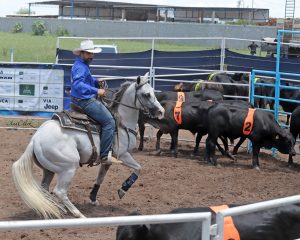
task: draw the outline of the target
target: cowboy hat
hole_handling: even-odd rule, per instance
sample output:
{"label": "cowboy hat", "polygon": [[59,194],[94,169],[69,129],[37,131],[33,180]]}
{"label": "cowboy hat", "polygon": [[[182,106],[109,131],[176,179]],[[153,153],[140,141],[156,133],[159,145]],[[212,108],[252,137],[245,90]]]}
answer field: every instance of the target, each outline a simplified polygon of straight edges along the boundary
{"label": "cowboy hat", "polygon": [[80,43],[80,47],[73,50],[73,53],[76,55],[80,55],[81,50],[82,51],[85,51],[91,53],[99,53],[103,50],[100,48],[95,46],[92,40],[85,40]]}

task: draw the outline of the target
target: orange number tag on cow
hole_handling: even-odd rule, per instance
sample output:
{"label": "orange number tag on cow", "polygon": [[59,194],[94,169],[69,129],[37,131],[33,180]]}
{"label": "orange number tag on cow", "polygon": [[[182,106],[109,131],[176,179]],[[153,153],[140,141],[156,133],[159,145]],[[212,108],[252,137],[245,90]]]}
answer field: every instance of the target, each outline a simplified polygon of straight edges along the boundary
{"label": "orange number tag on cow", "polygon": [[247,115],[244,121],[243,132],[244,135],[248,136],[251,132],[253,127],[254,121],[254,115],[255,109],[249,108],[248,111]]}
{"label": "orange number tag on cow", "polygon": [[177,95],[177,99],[176,104],[174,110],[174,118],[177,124],[182,124],[182,103],[185,102],[185,97],[184,92],[178,92]]}
{"label": "orange number tag on cow", "polygon": [[[240,240],[240,236],[238,231],[234,224],[232,217],[228,216],[224,218],[224,234],[223,239],[226,240]],[[222,205],[218,206],[211,206],[210,208],[216,213],[217,213],[222,210],[229,208],[228,205]]]}

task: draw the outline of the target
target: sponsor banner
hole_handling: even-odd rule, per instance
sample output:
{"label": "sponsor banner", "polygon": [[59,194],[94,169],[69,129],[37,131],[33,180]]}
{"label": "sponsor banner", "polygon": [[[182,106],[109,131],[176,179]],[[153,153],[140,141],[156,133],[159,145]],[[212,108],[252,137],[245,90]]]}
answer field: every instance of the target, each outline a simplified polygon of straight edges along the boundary
{"label": "sponsor banner", "polygon": [[59,83],[61,84],[40,84],[40,89],[39,96],[42,97],[50,97],[59,98],[63,98],[64,92],[64,88],[63,84]]}
{"label": "sponsor banner", "polygon": [[47,64],[13,64],[0,63],[0,114],[9,115],[20,115],[43,116],[51,116],[55,112],[63,111],[65,109],[70,109],[70,78],[71,66],[66,66]]}
{"label": "sponsor banner", "polygon": [[64,70],[56,69],[41,69],[40,76],[40,83],[45,83],[62,84],[60,83],[64,82]]}
{"label": "sponsor banner", "polygon": [[14,110],[25,111],[39,111],[39,98],[35,98],[29,97],[31,98],[21,97],[16,97],[14,103]]}
{"label": "sponsor banner", "polygon": [[12,82],[7,83],[3,82],[0,82],[0,96],[14,96],[15,86],[16,85]]}
{"label": "sponsor banner", "polygon": [[12,82],[16,79],[14,79],[15,75],[15,70],[10,68],[0,68],[0,83],[3,82]]}
{"label": "sponsor banner", "polygon": [[39,83],[40,77],[40,69],[15,69],[15,83]]}
{"label": "sponsor banner", "polygon": [[51,112],[58,112],[63,110],[63,99],[51,98],[41,98],[39,104],[40,111]]}
{"label": "sponsor banner", "polygon": [[39,97],[39,84],[29,83],[23,84],[23,83],[21,84],[15,84],[15,94],[14,94],[16,97],[19,96],[38,97]]}
{"label": "sponsor banner", "polygon": [[0,97],[0,109],[4,109],[9,110],[14,108],[14,98],[12,97]]}

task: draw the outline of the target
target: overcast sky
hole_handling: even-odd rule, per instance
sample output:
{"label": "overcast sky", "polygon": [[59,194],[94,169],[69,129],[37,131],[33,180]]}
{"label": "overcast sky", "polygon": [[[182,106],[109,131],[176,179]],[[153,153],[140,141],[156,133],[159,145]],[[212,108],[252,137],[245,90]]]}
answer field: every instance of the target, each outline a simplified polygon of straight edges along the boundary
{"label": "overcast sky", "polygon": [[[204,7],[237,7],[238,0],[151,0],[153,1],[145,0],[127,0],[123,2],[142,3],[146,3],[168,5],[181,6]],[[270,17],[284,17],[285,0],[241,0],[241,7],[247,7],[251,8],[253,3],[253,8],[263,8],[270,9]],[[20,8],[28,8],[28,2],[40,2],[43,0],[0,0],[0,16],[3,16],[16,13]],[[57,7],[51,6],[32,6],[32,10],[38,14],[57,14],[58,12]],[[295,15],[300,18],[300,2],[298,6],[296,1],[296,8]],[[122,2],[122,0],[110,0],[115,1]]]}

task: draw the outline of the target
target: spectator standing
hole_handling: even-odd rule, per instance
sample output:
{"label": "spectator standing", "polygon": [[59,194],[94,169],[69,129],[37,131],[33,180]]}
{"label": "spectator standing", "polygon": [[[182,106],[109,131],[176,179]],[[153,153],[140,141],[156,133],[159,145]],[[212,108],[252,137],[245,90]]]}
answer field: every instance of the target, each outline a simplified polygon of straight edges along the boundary
{"label": "spectator standing", "polygon": [[258,47],[258,45],[253,41],[248,47],[248,48],[250,51],[250,53],[252,56],[256,55],[256,50]]}

